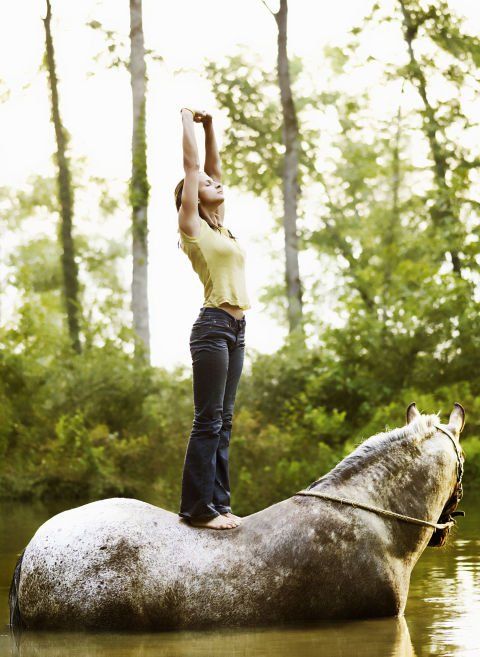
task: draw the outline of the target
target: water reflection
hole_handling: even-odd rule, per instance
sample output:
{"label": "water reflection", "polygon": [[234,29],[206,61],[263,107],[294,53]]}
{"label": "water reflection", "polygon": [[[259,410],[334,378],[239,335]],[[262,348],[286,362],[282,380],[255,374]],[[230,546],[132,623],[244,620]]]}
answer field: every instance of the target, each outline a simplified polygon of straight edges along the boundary
{"label": "water reflection", "polygon": [[428,603],[432,604],[435,611],[432,622],[428,625],[432,637],[431,644],[434,649],[440,651],[448,648],[456,654],[480,654],[480,641],[478,629],[480,602],[479,556],[472,556],[470,541],[462,541],[460,546],[458,541],[455,547],[461,552],[466,550],[467,554],[457,554],[452,560],[453,572],[452,576],[448,576],[440,569],[436,569],[435,578],[437,582],[438,591],[436,596],[424,598]]}
{"label": "water reflection", "polygon": [[322,654],[331,657],[344,657],[349,654],[358,657],[415,657],[406,622],[403,617],[398,619],[384,619],[350,622],[304,624],[300,626],[276,628],[247,628],[231,630],[192,632],[167,632],[152,634],[131,634],[105,633],[101,634],[25,632],[20,636],[17,647],[12,639],[10,645],[10,657],[110,657],[229,657],[293,657],[300,654],[304,657],[317,657]]}
{"label": "water reflection", "polygon": [[427,549],[416,566],[413,574],[406,611],[406,616],[412,636],[412,640],[419,656],[428,655],[446,655],[454,657],[480,655],[479,621],[480,617],[480,569],[479,508],[476,500],[472,499],[461,506],[467,510],[466,518],[462,520],[444,549]]}

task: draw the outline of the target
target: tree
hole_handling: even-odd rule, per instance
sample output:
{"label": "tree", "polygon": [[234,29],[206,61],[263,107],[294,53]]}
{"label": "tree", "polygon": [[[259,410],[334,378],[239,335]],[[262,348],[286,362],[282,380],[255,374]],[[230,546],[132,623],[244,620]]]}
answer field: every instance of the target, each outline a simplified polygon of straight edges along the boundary
{"label": "tree", "polygon": [[[448,148],[445,143],[440,137],[443,131],[437,113],[428,97],[427,80],[422,66],[415,54],[414,44],[420,25],[426,21],[426,14],[417,7],[412,11],[412,3],[409,4],[403,0],[399,0],[403,18],[403,34],[408,49],[409,65],[406,69],[406,74],[411,82],[415,83],[424,106],[423,119],[424,131],[429,143],[433,164],[432,169],[437,190],[437,198],[431,209],[431,215],[434,226],[448,231],[452,237],[459,221],[447,180],[448,166]],[[459,239],[452,240],[449,251],[454,271],[459,275],[461,274],[461,259],[459,253],[460,241],[465,235],[461,234]],[[435,8],[431,6],[428,12],[436,14]]]}
{"label": "tree", "polygon": [[145,60],[162,63],[163,57],[158,53],[144,45],[142,17],[142,0],[131,0],[130,5],[130,51],[128,55],[128,38],[106,27],[99,20],[91,20],[87,24],[92,30],[100,31],[107,45],[106,51],[99,52],[94,59],[104,67],[129,72],[132,91],[132,108],[133,112],[132,131],[132,173],[129,185],[129,192],[132,215],[132,268],[131,305],[135,338],[135,348],[138,356],[141,351],[148,359],[150,345],[148,290],[148,206],[150,186],[148,182],[147,170],[146,121],[146,84],[147,78]]}
{"label": "tree", "polygon": [[66,153],[68,141],[68,136],[61,119],[59,104],[58,83],[56,71],[54,48],[51,27],[51,0],[47,0],[47,16],[43,19],[46,36],[46,53],[45,58],[50,87],[52,119],[54,126],[57,146],[56,159],[58,170],[57,180],[61,222],[60,233],[62,248],[62,254],[61,258],[63,278],[63,292],[66,309],[68,328],[71,342],[75,351],[80,353],[81,349],[80,338],[80,313],[78,271],[75,255],[75,247],[73,235],[73,189],[71,179],[69,160]]}
{"label": "tree", "polygon": [[288,303],[288,316],[290,332],[298,326],[303,329],[302,322],[302,289],[299,269],[298,254],[297,215],[297,197],[300,191],[298,180],[299,176],[299,128],[292,90],[287,49],[287,23],[288,7],[287,0],[280,0],[280,6],[277,12],[271,11],[266,3],[262,0],[265,5],[275,19],[278,30],[277,63],[277,72],[280,91],[283,120],[282,133],[282,140],[285,147],[282,175],[284,211],[285,263],[286,286]]}
{"label": "tree", "polygon": [[[63,281],[61,261],[61,244],[52,230],[60,210],[60,204],[55,192],[57,182],[55,176],[47,177],[37,174],[29,177],[20,189],[0,188],[0,225],[8,227],[9,238],[2,249],[1,268],[9,310],[3,322],[13,326],[28,325],[25,329],[30,347],[35,343],[40,351],[49,351],[49,346],[66,342],[58,336],[63,330]],[[78,263],[80,292],[82,300],[82,355],[93,345],[97,347],[110,340],[124,347],[133,341],[132,331],[128,329],[128,295],[123,273],[129,250],[125,244],[125,222],[119,235],[118,230],[119,221],[124,218],[126,205],[115,190],[110,190],[105,179],[89,175],[85,163],[71,158],[72,183],[78,207],[76,214],[77,227],[75,242],[76,259]],[[111,237],[113,225],[118,231]],[[69,336],[65,331],[65,338],[68,344]]]}
{"label": "tree", "polygon": [[133,117],[132,140],[132,175],[130,185],[130,199],[132,210],[132,254],[133,260],[132,283],[132,305],[134,328],[137,337],[136,350],[142,350],[148,358],[150,349],[149,315],[148,296],[148,210],[149,186],[147,174],[146,117],[146,71],[142,16],[142,0],[130,0],[130,42],[131,46],[130,61],[130,70],[132,93]]}
{"label": "tree", "polygon": [[406,51],[406,64],[393,63],[386,66],[390,78],[401,76],[418,95],[421,104],[418,114],[423,135],[429,148],[433,186],[425,200],[429,207],[433,239],[437,242],[439,262],[448,254],[455,276],[468,280],[478,263],[472,258],[471,235],[465,216],[471,209],[475,210],[478,202],[467,194],[474,181],[470,174],[480,166],[480,159],[459,137],[476,128],[477,123],[467,109],[468,97],[478,85],[478,68],[480,64],[480,38],[465,32],[460,15],[453,12],[446,0],[436,0],[426,3],[415,0],[395,0],[393,11],[376,1],[362,28],[355,28],[358,34],[369,24],[377,30],[391,22],[397,26]]}
{"label": "tree", "polygon": [[[467,115],[464,90],[475,79],[466,69],[480,54],[476,40],[467,36],[464,42],[456,19],[438,14],[439,1],[423,23],[429,30],[422,35],[424,54],[428,35],[436,49],[421,61],[430,74],[434,67],[450,80],[441,102],[428,101],[435,115],[429,115],[423,103],[404,114],[397,111],[397,121],[388,105],[381,120],[371,110],[372,88],[351,98],[342,91],[335,103],[340,129],[333,142],[335,148],[334,168],[326,157],[317,175],[326,195],[323,204],[318,204],[320,228],[306,235],[306,241],[317,249],[322,259],[328,252],[335,258],[340,271],[336,292],[338,296],[336,308],[344,321],[343,327],[325,331],[321,337],[324,350],[335,354],[337,376],[346,382],[340,395],[329,397],[329,405],[343,408],[361,424],[373,411],[373,398],[383,404],[406,390],[434,390],[441,380],[453,384],[477,379],[471,363],[478,346],[479,317],[477,304],[479,251],[478,230],[478,203],[475,199],[474,181],[467,174],[479,164],[468,152],[463,137],[472,124]],[[378,83],[398,88],[399,74],[403,89],[411,91],[411,61],[404,67],[384,62]],[[410,162],[410,157],[425,141],[433,162],[426,167]],[[400,12],[392,16],[389,11],[374,27],[378,31],[385,20],[398,23],[400,45],[403,38],[403,19]],[[458,254],[462,277],[452,258],[452,268],[445,267],[445,254],[461,244]],[[461,44],[463,54],[456,74],[451,59],[456,43]],[[436,48],[442,38],[449,46],[448,57],[441,57]],[[431,172],[439,162],[445,166],[443,179]],[[346,75],[352,75],[354,56],[345,59]],[[429,140],[430,120],[434,120],[435,141]],[[337,85],[342,88],[341,74],[337,71]],[[378,66],[375,50],[369,57]],[[362,61],[358,65],[363,71],[369,62]],[[440,155],[433,150],[438,141]],[[447,88],[453,97],[444,97]]]}
{"label": "tree", "polygon": [[[284,199],[285,149],[283,133],[283,114],[279,111],[280,99],[277,71],[266,69],[258,55],[240,48],[240,52],[226,56],[224,62],[208,61],[205,66],[205,72],[210,81],[217,105],[227,113],[230,123],[224,135],[221,153],[225,180],[230,185],[254,194],[267,202],[276,220],[276,225],[285,235],[285,203]],[[319,97],[309,86],[308,96],[296,91],[295,96],[295,112],[299,119],[297,185],[300,190],[314,180],[316,154],[318,142],[318,131],[302,123],[304,115],[318,105]],[[263,301],[277,304],[285,314],[286,321],[292,331],[290,316],[291,303],[286,284],[270,285],[262,294]],[[296,57],[289,64],[292,88],[296,88],[302,81],[303,67],[301,59]],[[295,216],[295,232],[300,217]],[[305,320],[304,310],[301,317]]]}

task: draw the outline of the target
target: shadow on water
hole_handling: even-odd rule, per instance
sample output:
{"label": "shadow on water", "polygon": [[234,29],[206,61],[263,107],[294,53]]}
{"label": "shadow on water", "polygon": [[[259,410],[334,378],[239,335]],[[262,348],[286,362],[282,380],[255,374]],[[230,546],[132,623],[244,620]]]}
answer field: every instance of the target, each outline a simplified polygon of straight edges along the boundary
{"label": "shadow on water", "polygon": [[405,618],[393,618],[349,622],[303,624],[278,628],[244,628],[198,631],[166,632],[151,634],[25,632],[18,637],[18,644],[11,638],[8,654],[5,650],[0,654],[14,657],[96,657],[183,657],[294,657],[298,655],[305,657],[317,657],[322,654],[331,657],[355,656],[360,657],[415,657]]}
{"label": "shadow on water", "polygon": [[18,554],[24,548],[40,525],[50,517],[65,509],[79,506],[81,502],[60,501],[52,505],[9,503],[0,505],[0,657],[7,657],[111,657],[220,657],[266,657],[326,656],[331,657],[427,657],[445,655],[451,657],[480,656],[480,640],[477,635],[480,614],[480,495],[467,492],[461,506],[467,512],[445,548],[425,550],[413,572],[405,617],[334,623],[319,622],[267,627],[149,633],[108,633],[24,632],[14,639],[8,628],[8,590]]}

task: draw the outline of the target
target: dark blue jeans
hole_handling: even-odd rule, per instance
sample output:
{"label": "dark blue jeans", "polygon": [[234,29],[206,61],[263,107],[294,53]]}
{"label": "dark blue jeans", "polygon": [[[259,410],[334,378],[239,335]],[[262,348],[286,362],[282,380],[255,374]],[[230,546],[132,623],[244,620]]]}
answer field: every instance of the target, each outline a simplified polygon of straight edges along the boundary
{"label": "dark blue jeans", "polygon": [[238,320],[225,310],[217,307],[202,307],[192,327],[190,338],[190,350],[192,358],[193,374],[194,420],[185,456],[182,479],[182,490],[179,516],[186,518],[196,518],[207,519],[231,511],[228,455],[235,398],[244,360],[246,318]]}

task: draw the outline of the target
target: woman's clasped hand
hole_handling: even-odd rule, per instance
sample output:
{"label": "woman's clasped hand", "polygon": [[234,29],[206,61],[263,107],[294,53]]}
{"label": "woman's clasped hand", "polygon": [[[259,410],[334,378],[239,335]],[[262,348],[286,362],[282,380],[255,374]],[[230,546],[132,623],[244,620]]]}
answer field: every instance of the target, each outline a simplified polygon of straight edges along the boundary
{"label": "woman's clasped hand", "polygon": [[192,113],[194,122],[206,124],[210,123],[212,120],[212,115],[204,110],[198,110],[185,107],[181,109],[182,114],[184,110]]}

